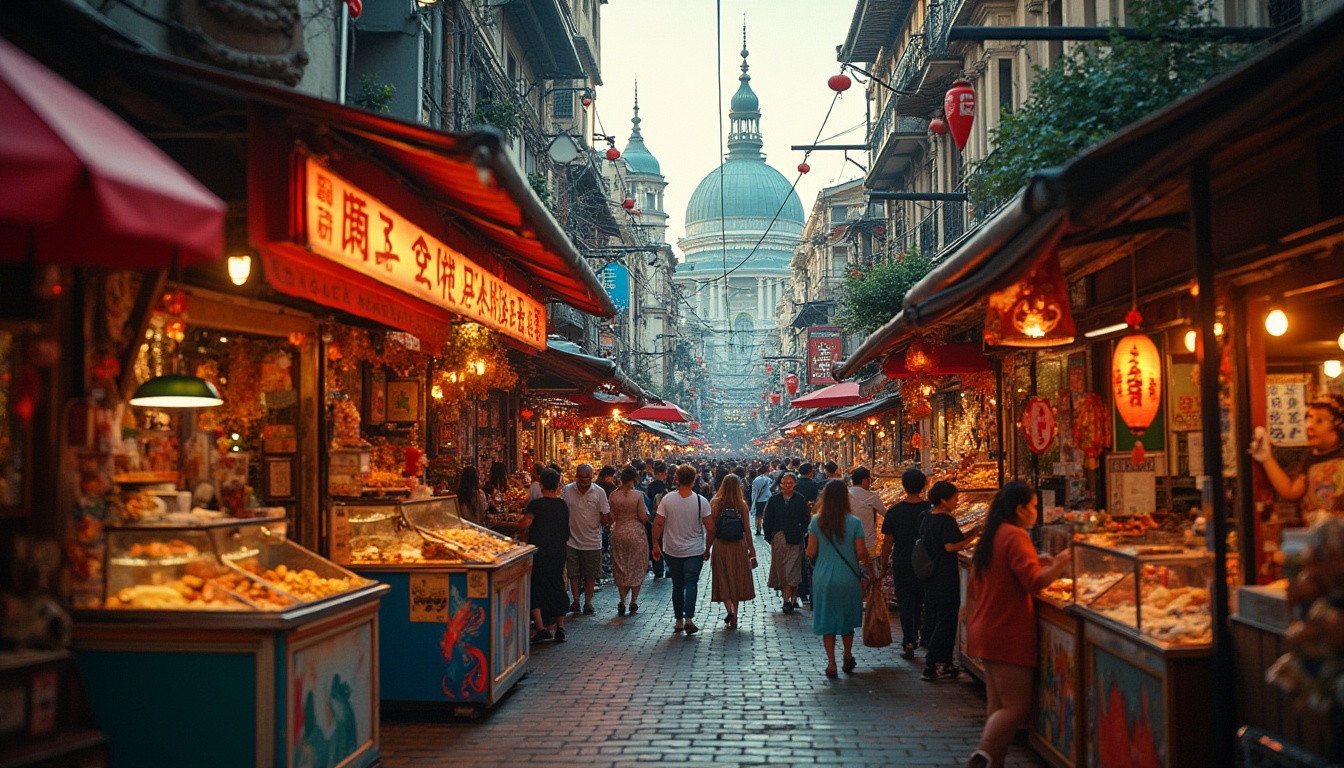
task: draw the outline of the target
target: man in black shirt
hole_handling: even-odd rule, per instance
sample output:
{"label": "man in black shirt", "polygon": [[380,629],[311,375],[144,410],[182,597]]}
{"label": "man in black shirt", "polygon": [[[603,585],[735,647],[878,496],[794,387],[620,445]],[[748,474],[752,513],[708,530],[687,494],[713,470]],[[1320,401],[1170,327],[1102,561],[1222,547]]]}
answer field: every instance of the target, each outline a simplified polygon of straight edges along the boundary
{"label": "man in black shirt", "polygon": [[814,477],[814,466],[810,463],[803,463],[799,470],[799,476],[795,492],[804,497],[810,506],[819,496],[822,484],[816,481]]}
{"label": "man in black shirt", "polygon": [[[668,466],[662,461],[655,461],[653,465],[654,479],[645,489],[646,504],[650,520],[646,528],[650,553],[653,549],[652,528],[652,519],[662,496],[669,491],[667,476]],[[654,579],[663,578],[665,565],[663,560],[650,560]]]}
{"label": "man in black shirt", "polygon": [[911,468],[903,474],[901,480],[906,496],[904,500],[891,506],[885,515],[882,528],[883,540],[881,552],[877,562],[890,567],[893,578],[902,633],[902,658],[913,659],[915,650],[922,640],[927,644],[927,637],[921,637],[920,627],[924,598],[923,584],[916,576],[912,566],[911,555],[923,517],[932,506],[923,496],[928,480],[920,469]]}

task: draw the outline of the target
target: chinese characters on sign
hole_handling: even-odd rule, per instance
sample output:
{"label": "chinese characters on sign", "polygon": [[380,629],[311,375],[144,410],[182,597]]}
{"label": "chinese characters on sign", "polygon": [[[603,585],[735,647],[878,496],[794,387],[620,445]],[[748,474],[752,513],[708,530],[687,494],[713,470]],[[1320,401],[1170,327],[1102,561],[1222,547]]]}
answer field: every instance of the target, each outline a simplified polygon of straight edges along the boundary
{"label": "chinese characters on sign", "polygon": [[1267,377],[1267,427],[1271,440],[1275,445],[1286,446],[1306,446],[1305,421],[1307,413],[1306,383],[1295,377],[1271,376]]}
{"label": "chinese characters on sign", "polygon": [[541,350],[546,347],[546,317],[542,304],[420,228],[371,195],[309,158],[306,162],[305,231],[310,251],[419,299],[486,326]]}
{"label": "chinese characters on sign", "polygon": [[825,384],[832,384],[836,383],[832,371],[842,355],[842,328],[830,326],[821,326],[808,328],[808,361],[809,381],[810,385]]}
{"label": "chinese characters on sign", "polygon": [[1040,454],[1049,449],[1057,433],[1057,428],[1054,410],[1050,403],[1042,398],[1031,398],[1026,404],[1023,410],[1019,427],[1027,442],[1028,447],[1033,453]]}

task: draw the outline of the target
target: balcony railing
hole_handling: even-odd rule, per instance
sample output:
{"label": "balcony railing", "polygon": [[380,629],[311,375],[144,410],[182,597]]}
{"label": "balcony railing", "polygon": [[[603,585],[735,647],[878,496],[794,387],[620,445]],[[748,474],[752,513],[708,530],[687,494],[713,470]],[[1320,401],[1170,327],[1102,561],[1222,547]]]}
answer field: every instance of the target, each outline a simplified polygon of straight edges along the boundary
{"label": "balcony railing", "polygon": [[897,114],[897,105],[898,97],[894,97],[888,100],[880,118],[873,125],[868,140],[868,144],[872,158],[879,156],[890,136],[896,133],[915,133],[922,134],[926,132],[929,121],[924,118]]}
{"label": "balcony railing", "polygon": [[[924,254],[936,260],[942,257],[952,245],[977,228],[996,211],[992,210],[984,211],[973,209],[970,203],[955,201],[939,202],[928,208],[920,207],[917,220],[909,221],[903,217],[889,222],[889,233],[888,248],[890,253],[895,254],[917,247]],[[967,174],[954,192],[966,192],[967,182],[973,174]]]}
{"label": "balcony railing", "polygon": [[953,21],[960,10],[964,0],[938,0],[929,4],[924,24],[917,33],[912,34],[894,70],[891,82],[892,87],[899,90],[912,90],[917,87],[930,59],[946,58],[956,56],[950,49],[948,38]]}

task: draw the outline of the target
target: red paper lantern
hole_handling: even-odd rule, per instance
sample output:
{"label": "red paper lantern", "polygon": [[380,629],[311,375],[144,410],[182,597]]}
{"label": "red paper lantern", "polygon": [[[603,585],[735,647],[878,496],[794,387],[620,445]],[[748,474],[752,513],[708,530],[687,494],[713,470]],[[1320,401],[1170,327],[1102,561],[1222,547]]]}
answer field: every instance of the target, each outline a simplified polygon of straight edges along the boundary
{"label": "red paper lantern", "polygon": [[1115,406],[1122,420],[1136,436],[1142,436],[1155,417],[1160,406],[1162,390],[1161,377],[1161,356],[1157,347],[1148,335],[1136,332],[1121,338],[1117,343],[1112,361],[1111,376]]}
{"label": "red paper lantern", "polygon": [[984,336],[986,343],[999,346],[1034,348],[1048,347],[1072,343],[1076,333],[1068,296],[1066,283],[1056,254],[1051,254],[1022,280],[1003,290],[994,293],[988,298]]}
{"label": "red paper lantern", "polygon": [[769,398],[772,405],[779,405],[781,402],[781,394],[777,392],[770,394]]}
{"label": "red paper lantern", "polygon": [[350,18],[357,19],[362,15],[362,0],[345,0]]}
{"label": "red paper lantern", "polygon": [[802,174],[807,174],[810,170],[810,165],[805,162],[801,162],[797,167],[798,172]]}
{"label": "red paper lantern", "polygon": [[583,107],[588,107],[592,105],[593,101],[592,97],[588,97],[584,96],[582,100]]}
{"label": "red paper lantern", "polygon": [[520,410],[520,416],[525,420],[531,420],[535,414],[533,410],[529,408],[524,408]]}
{"label": "red paper lantern", "polygon": [[627,210],[633,210],[635,205],[635,201],[631,198],[627,198],[622,202],[622,206]]}
{"label": "red paper lantern", "polygon": [[765,366],[765,370],[767,374],[771,374],[773,372],[773,368],[772,364],[768,363]]}
{"label": "red paper lantern", "polygon": [[758,416],[758,409],[752,409],[751,414],[752,418],[757,418]]}
{"label": "red paper lantern", "polygon": [[797,393],[799,385],[799,380],[797,375],[791,373],[785,376],[785,381],[786,389],[791,396]]}
{"label": "red paper lantern", "polygon": [[852,86],[852,80],[846,75],[842,73],[831,76],[827,82],[829,88],[838,93],[846,91]]}
{"label": "red paper lantern", "polygon": [[926,373],[931,371],[937,366],[938,356],[936,349],[929,344],[922,338],[916,338],[907,349],[905,357],[905,365],[908,370],[918,373],[922,372]]}
{"label": "red paper lantern", "polygon": [[699,427],[699,423],[692,420],[689,424],[690,431],[695,432]]}
{"label": "red paper lantern", "polygon": [[944,109],[953,138],[959,150],[964,150],[970,133],[974,118],[976,101],[974,90],[968,81],[958,78],[952,85],[945,96]]}
{"label": "red paper lantern", "polygon": [[939,117],[930,121],[929,126],[930,132],[939,135],[945,135],[948,131],[948,125],[945,119]]}
{"label": "red paper lantern", "polygon": [[761,393],[761,398],[762,402],[766,402],[768,397],[766,393]]}
{"label": "red paper lantern", "polygon": [[164,294],[162,298],[161,305],[163,311],[170,315],[179,316],[184,315],[188,310],[189,302],[187,294],[182,291],[171,291]]}
{"label": "red paper lantern", "polygon": [[614,161],[620,158],[621,154],[619,150],[614,147],[611,147],[606,150],[605,155],[606,159],[610,161]]}

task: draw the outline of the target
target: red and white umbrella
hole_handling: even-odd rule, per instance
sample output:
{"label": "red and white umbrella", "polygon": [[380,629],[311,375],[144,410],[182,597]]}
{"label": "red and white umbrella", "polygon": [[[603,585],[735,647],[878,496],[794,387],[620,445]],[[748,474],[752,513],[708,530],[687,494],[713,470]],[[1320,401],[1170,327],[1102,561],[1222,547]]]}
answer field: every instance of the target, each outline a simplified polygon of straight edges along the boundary
{"label": "red and white umbrella", "polygon": [[687,422],[691,420],[690,414],[674,404],[669,402],[658,404],[652,404],[644,406],[628,414],[627,418],[653,421],[670,422]]}

